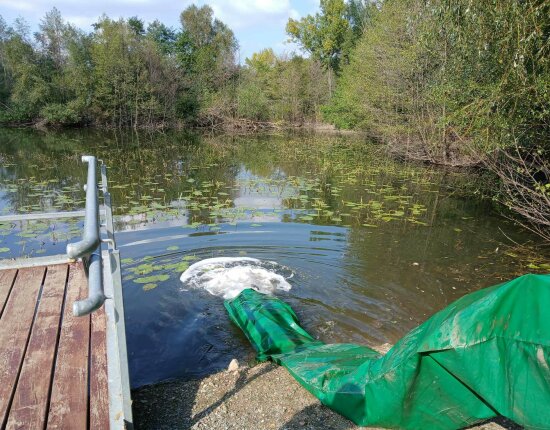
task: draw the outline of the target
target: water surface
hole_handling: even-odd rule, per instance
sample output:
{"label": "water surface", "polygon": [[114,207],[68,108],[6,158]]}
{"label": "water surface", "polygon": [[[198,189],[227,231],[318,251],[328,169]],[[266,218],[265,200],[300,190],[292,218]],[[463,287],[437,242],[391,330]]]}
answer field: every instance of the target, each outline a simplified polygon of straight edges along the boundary
{"label": "water surface", "polygon": [[[76,209],[84,206],[85,168],[80,161],[81,154],[95,154],[107,163],[116,216],[117,238],[123,260],[123,280],[131,377],[134,387],[176,377],[197,377],[226,367],[233,356],[243,357],[250,350],[247,340],[228,322],[221,299],[199,290],[184,291],[178,277],[191,264],[204,258],[243,256],[276,261],[293,288],[277,294],[293,306],[307,330],[325,342],[392,343],[435,312],[467,292],[505,280],[530,269],[510,248],[511,240],[536,244],[538,240],[498,213],[491,202],[478,197],[486,179],[469,172],[450,171],[416,164],[399,163],[387,157],[382,148],[358,136],[335,136],[280,134],[242,137],[230,136],[202,136],[179,133],[148,135],[117,134],[82,130],[59,133],[46,133],[24,130],[0,130],[0,214]],[[0,258],[58,253],[79,234],[80,220],[68,222],[0,223]]]}

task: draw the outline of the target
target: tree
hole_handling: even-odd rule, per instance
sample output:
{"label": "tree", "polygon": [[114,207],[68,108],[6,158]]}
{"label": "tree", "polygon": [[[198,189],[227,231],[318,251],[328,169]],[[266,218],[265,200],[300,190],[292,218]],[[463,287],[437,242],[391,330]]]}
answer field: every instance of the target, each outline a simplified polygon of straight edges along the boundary
{"label": "tree", "polygon": [[127,23],[128,27],[135,32],[136,35],[141,36],[145,34],[145,29],[144,22],[136,16],[135,16],[128,18]]}
{"label": "tree", "polygon": [[148,25],[146,34],[147,38],[155,42],[163,54],[171,56],[174,52],[177,35],[176,31],[157,20],[156,20]]}
{"label": "tree", "polygon": [[376,13],[382,5],[380,1],[370,0],[348,0],[346,7],[346,17],[350,25],[353,44],[357,41],[368,27]]}
{"label": "tree", "polygon": [[51,93],[47,80],[47,74],[48,70],[40,60],[40,55],[35,51],[29,36],[29,27],[23,19],[17,19],[12,27],[5,27],[1,47],[2,67],[4,71],[4,89],[7,93],[5,97],[6,101],[3,107],[1,118],[5,121],[18,123],[30,121],[37,115],[44,101],[48,99]]}
{"label": "tree", "polygon": [[94,91],[93,110],[96,117],[101,121],[108,121],[114,126],[120,127],[128,125],[135,128],[145,125],[150,125],[156,121],[166,118],[167,113],[165,97],[168,97],[173,105],[174,79],[174,73],[167,72],[167,65],[163,60],[157,45],[136,31],[135,26],[123,20],[114,21],[104,16],[96,26],[92,51],[93,70],[95,87]]}
{"label": "tree", "polygon": [[68,26],[64,21],[58,9],[54,7],[51,11],[46,13],[45,17],[41,21],[39,25],[39,32],[35,33],[35,37],[42,49],[43,53],[47,59],[53,62],[53,66],[58,70],[62,69],[66,60],[66,52],[67,54],[65,43]]}
{"label": "tree", "polygon": [[235,54],[238,47],[237,41],[231,29],[221,21],[214,18],[212,8],[206,5],[201,7],[193,5],[183,11],[180,16],[182,31],[178,36],[175,45],[176,58],[184,74],[186,93],[179,101],[179,112],[187,117],[194,118],[201,110],[206,113],[213,104],[225,105],[222,110],[227,110],[226,95],[235,88],[229,88],[236,77],[237,68],[235,62]]}
{"label": "tree", "polygon": [[309,58],[304,58],[294,55],[290,57],[276,55],[272,49],[265,49],[254,54],[245,60],[246,66],[241,73],[241,79],[238,92],[238,114],[248,118],[275,121],[284,121],[289,123],[298,124],[317,121],[320,106],[328,100],[328,88],[320,82],[325,82],[326,74],[319,61]]}
{"label": "tree", "polygon": [[205,75],[210,78],[218,78],[228,70],[235,66],[235,53],[238,47],[238,43],[231,29],[221,21],[213,17],[213,11],[211,7],[206,5],[199,8],[193,4],[181,13],[180,18],[182,29],[178,42],[179,54],[183,64],[195,75]]}
{"label": "tree", "polygon": [[[346,38],[347,33],[350,31],[350,24],[346,17],[346,6],[343,0],[320,0],[320,12],[313,16],[309,15],[298,21],[291,18],[287,23],[286,30],[292,41],[298,43],[303,49],[311,54],[313,58],[318,59],[325,68],[331,72],[338,73],[340,68],[340,63],[342,55],[342,51]],[[330,92],[332,92],[332,73],[329,73],[329,82]]]}
{"label": "tree", "polygon": [[332,73],[339,75],[342,65],[347,63],[349,56],[357,41],[370,22],[377,10],[378,4],[367,0],[320,0],[320,12],[314,15],[309,15],[298,21],[291,18],[287,23],[286,30],[292,41],[298,44],[315,59],[319,61],[329,72],[328,76],[329,80],[329,90],[332,95]]}

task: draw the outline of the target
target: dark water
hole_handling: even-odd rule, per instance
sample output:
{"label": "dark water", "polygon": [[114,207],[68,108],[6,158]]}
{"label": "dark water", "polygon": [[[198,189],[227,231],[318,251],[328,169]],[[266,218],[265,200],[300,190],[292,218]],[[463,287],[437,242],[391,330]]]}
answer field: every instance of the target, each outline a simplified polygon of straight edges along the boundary
{"label": "dark water", "polygon": [[[399,163],[387,158],[381,148],[359,137],[281,134],[244,137],[174,134],[139,136],[80,131],[52,133],[0,129],[0,214],[73,209],[84,206],[85,167],[78,161],[82,154],[95,154],[108,164],[111,191],[116,208],[117,239],[122,253],[128,343],[132,383],[135,387],[171,378],[198,376],[226,367],[230,359],[250,351],[247,341],[227,320],[221,299],[202,291],[184,291],[178,277],[194,261],[217,256],[247,256],[276,261],[292,274],[290,292],[279,294],[295,308],[306,329],[326,342],[392,343],[436,311],[467,292],[511,278],[530,269],[533,263],[519,257],[509,241],[537,243],[536,239],[496,212],[491,203],[478,197],[488,181],[472,173],[441,170],[420,165]],[[59,253],[79,232],[79,220],[68,223],[0,223],[0,257]]]}

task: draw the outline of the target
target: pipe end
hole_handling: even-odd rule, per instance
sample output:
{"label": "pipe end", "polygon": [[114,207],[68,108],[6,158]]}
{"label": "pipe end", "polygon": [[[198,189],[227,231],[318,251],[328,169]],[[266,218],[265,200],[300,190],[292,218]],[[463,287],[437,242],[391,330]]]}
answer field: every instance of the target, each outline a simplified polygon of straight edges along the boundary
{"label": "pipe end", "polygon": [[84,300],[77,301],[73,303],[73,316],[80,317],[88,315],[100,308],[104,303],[106,299],[105,295],[101,294],[101,296],[94,299],[89,298]]}

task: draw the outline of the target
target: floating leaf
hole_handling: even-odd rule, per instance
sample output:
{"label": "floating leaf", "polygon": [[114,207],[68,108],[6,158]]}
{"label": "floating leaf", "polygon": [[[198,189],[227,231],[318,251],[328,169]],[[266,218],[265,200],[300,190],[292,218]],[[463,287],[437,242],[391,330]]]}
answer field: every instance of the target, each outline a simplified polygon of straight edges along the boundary
{"label": "floating leaf", "polygon": [[158,284],[152,283],[148,283],[142,287],[143,291],[148,291],[154,289],[158,286]]}
{"label": "floating leaf", "polygon": [[178,273],[183,272],[189,267],[189,263],[184,261],[182,262],[164,265],[162,268],[165,270],[173,270],[173,271]]}
{"label": "floating leaf", "polygon": [[133,282],[140,284],[146,284],[158,282],[162,282],[168,280],[170,276],[165,274],[158,274],[160,275],[156,275],[145,277],[134,279]]}
{"label": "floating leaf", "polygon": [[138,266],[129,270],[139,275],[144,275],[150,273],[154,271],[154,266],[151,264],[146,263]]}
{"label": "floating leaf", "polygon": [[169,251],[174,251],[179,250],[179,246],[170,246],[166,249]]}

